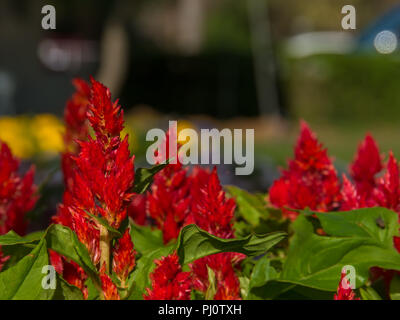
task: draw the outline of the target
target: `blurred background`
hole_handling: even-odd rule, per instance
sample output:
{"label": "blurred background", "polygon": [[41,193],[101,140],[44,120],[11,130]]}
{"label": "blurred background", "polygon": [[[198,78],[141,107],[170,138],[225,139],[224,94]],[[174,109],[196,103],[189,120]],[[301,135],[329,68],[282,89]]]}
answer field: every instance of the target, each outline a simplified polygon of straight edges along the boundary
{"label": "blurred background", "polygon": [[[50,171],[59,167],[59,152],[63,150],[63,111],[66,101],[74,91],[71,81],[75,76],[88,80],[91,74],[110,88],[114,99],[118,97],[125,111],[127,124],[126,131],[130,133],[132,150],[137,156],[138,166],[145,165],[144,157],[146,148],[145,135],[148,129],[156,127],[166,128],[169,120],[179,120],[180,127],[207,128],[254,128],[256,143],[256,168],[251,176],[234,176],[234,166],[219,166],[223,183],[231,183],[252,191],[264,192],[279,175],[278,168],[291,156],[298,131],[299,118],[307,121],[334,158],[339,172],[345,171],[366,131],[372,133],[385,154],[391,149],[400,156],[400,52],[396,38],[400,37],[400,8],[395,0],[318,0],[102,0],[17,0],[0,0],[0,139],[7,142],[15,154],[25,160],[24,165],[34,162],[38,167],[37,181],[41,184]],[[56,30],[43,30],[41,9],[46,3],[56,7]],[[342,30],[342,7],[349,4],[356,8],[356,30]],[[58,201],[62,191],[61,174],[59,170],[51,179],[50,190],[55,193],[54,202]],[[382,31],[391,32],[379,42],[378,36]]]}

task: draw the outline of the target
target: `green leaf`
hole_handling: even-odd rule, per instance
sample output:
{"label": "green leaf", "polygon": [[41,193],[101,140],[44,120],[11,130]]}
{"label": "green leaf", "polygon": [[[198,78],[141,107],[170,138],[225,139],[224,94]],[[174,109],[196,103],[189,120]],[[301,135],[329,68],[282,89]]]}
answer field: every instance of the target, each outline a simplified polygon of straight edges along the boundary
{"label": "green leaf", "polygon": [[6,300],[14,299],[19,300],[42,300],[51,299],[55,290],[49,289],[45,290],[42,286],[42,280],[46,275],[42,273],[42,268],[47,265],[49,265],[49,261],[47,253],[46,240],[43,238],[32,252],[22,259],[15,265],[0,274],[0,300]]}
{"label": "green leaf", "polygon": [[382,300],[382,299],[376,291],[371,287],[367,287],[363,288],[360,288],[360,293],[362,300]]}
{"label": "green leaf", "polygon": [[163,242],[163,238],[162,231],[158,229],[147,226],[140,226],[136,224],[132,221],[130,221],[130,232],[135,248],[135,250],[142,254],[146,254],[146,253],[154,251],[164,246]]}
{"label": "green leaf", "polygon": [[251,194],[246,191],[239,188],[235,186],[227,186],[225,187],[230,195],[235,198],[238,208],[239,214],[249,223],[254,226],[257,226],[259,223],[260,217],[268,217],[269,213],[265,206],[265,202],[259,196]]}
{"label": "green leaf", "polygon": [[[146,288],[150,287],[149,275],[155,267],[154,260],[159,259],[170,254],[176,250],[180,258],[181,264],[185,267],[184,265],[192,261],[211,254],[223,252],[240,252],[249,255],[255,255],[266,252],[266,251],[285,237],[285,233],[277,233],[264,236],[253,235],[242,239],[221,239],[210,234],[200,229],[195,225],[191,225],[184,227],[181,231],[176,244],[172,244],[165,246],[162,245],[162,234],[145,227],[139,227],[131,223],[133,240],[136,249],[143,254],[138,260],[135,270],[130,276],[128,282],[129,292],[129,299],[143,299],[143,294]],[[146,237],[151,244],[148,246],[144,244]],[[140,250],[137,245],[141,248]]]}
{"label": "green leaf", "polygon": [[336,291],[343,266],[350,265],[354,267],[356,272],[356,284],[357,288],[365,284],[369,276],[369,268],[375,266],[387,269],[400,270],[400,256],[393,245],[393,237],[399,233],[398,217],[396,213],[384,208],[367,208],[346,212],[316,213],[327,236],[321,236],[314,233],[313,226],[306,216],[300,214],[293,225],[295,234],[291,242],[287,258],[284,264],[279,280],[282,281],[328,291]]}
{"label": "green leaf", "polygon": [[277,232],[265,235],[250,235],[241,239],[221,239],[210,234],[193,224],[184,227],[181,231],[176,244],[176,249],[180,259],[180,263],[184,265],[200,258],[210,255],[222,252],[236,252],[245,254],[248,256],[256,256],[264,253],[284,238],[286,234],[282,232]]}
{"label": "green leaf", "polygon": [[70,284],[57,274],[57,287],[55,291],[54,295],[52,299],[55,300],[83,300],[83,295],[80,289],[75,286]]}
{"label": "green leaf", "polygon": [[22,237],[17,234],[12,230],[7,233],[8,234],[2,235],[0,235],[0,245],[5,246],[15,245],[30,244],[35,242],[39,242],[43,235],[43,233],[42,232],[38,232]]}
{"label": "green leaf", "polygon": [[259,259],[256,263],[253,269],[250,280],[249,288],[251,289],[256,287],[260,287],[264,285],[269,281],[274,279],[277,278],[278,274],[274,268],[270,265],[270,259],[265,255]]}
{"label": "green leaf", "polygon": [[153,180],[154,175],[156,174],[164,168],[168,163],[168,160],[167,163],[162,164],[154,166],[150,168],[138,168],[135,173],[134,185],[133,190],[136,193],[141,194],[145,192],[148,188],[152,182]]}

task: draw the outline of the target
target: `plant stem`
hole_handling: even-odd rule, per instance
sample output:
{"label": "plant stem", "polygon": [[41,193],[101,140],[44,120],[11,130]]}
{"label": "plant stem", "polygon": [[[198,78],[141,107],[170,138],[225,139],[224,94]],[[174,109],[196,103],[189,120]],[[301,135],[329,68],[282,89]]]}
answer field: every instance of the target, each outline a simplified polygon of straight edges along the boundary
{"label": "plant stem", "polygon": [[101,253],[100,260],[100,266],[102,267],[104,263],[105,265],[107,274],[109,274],[110,270],[110,265],[109,267],[110,261],[110,237],[109,232],[105,226],[100,225],[100,255]]}

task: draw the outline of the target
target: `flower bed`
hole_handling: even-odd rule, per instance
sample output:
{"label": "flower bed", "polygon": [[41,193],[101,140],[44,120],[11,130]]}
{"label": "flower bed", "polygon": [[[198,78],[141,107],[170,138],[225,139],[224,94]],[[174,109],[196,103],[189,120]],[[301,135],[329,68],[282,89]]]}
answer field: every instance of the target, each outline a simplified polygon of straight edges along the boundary
{"label": "flower bed", "polygon": [[65,106],[65,127],[62,142],[61,166],[64,179],[64,195],[47,229],[26,235],[26,215],[42,195],[41,190],[33,184],[34,167],[22,175],[18,170],[19,163],[5,143],[0,144],[0,299],[101,299],[108,300],[131,299],[204,299],[227,300],[252,299],[395,299],[398,295],[398,273],[400,269],[399,240],[400,182],[398,163],[391,152],[385,162],[372,136],[368,135],[360,145],[348,172],[340,179],[327,152],[306,123],[302,122],[293,157],[266,194],[251,194],[234,186],[222,187],[216,169],[210,170],[197,166],[191,168],[178,164],[159,163],[151,168],[134,168],[135,156],[131,155],[128,135],[121,134],[124,126],[124,114],[117,102],[112,101],[110,91],[92,78],[90,83],[75,79],[76,91]]}

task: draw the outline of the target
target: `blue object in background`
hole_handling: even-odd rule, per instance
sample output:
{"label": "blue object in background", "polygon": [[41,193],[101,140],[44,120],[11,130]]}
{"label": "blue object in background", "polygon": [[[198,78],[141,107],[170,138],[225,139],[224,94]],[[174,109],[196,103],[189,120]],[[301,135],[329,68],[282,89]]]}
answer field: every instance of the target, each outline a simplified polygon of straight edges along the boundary
{"label": "blue object in background", "polygon": [[[376,20],[369,26],[362,31],[358,37],[356,43],[356,51],[372,51],[376,52],[374,45],[374,41],[377,34],[385,30],[392,31],[397,37],[399,43],[400,41],[400,5],[397,5],[391,9]],[[396,51],[400,50],[398,47]]]}

